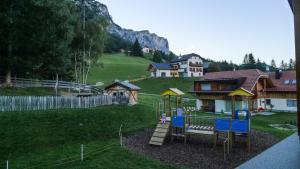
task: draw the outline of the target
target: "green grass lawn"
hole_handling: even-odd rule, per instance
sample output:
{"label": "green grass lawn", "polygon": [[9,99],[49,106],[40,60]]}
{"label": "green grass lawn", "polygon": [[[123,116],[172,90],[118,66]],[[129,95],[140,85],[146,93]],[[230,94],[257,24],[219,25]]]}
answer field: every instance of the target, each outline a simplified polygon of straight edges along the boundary
{"label": "green grass lawn", "polygon": [[148,67],[151,62],[151,61],[144,58],[138,57],[127,56],[124,54],[120,53],[118,54],[105,54],[101,57],[99,61],[103,63],[103,67],[93,67],[90,72],[88,79],[88,83],[94,84],[97,82],[104,82],[105,85],[107,85],[116,79],[121,80],[128,80],[140,78],[149,76],[150,74],[147,70]]}
{"label": "green grass lawn", "polygon": [[[126,136],[134,133],[144,128],[153,128],[156,123],[156,116],[154,110],[154,102],[158,100],[158,96],[153,96],[139,95],[140,104],[133,106],[107,106],[90,109],[72,109],[52,110],[41,112],[22,112],[0,113],[0,147],[1,151],[0,156],[0,166],[5,166],[4,161],[9,158],[11,168],[30,168],[37,165],[37,168],[64,168],[68,169],[77,168],[81,169],[90,168],[174,168],[174,166],[167,165],[140,154],[135,153],[118,146],[119,141],[118,134],[120,125],[123,124],[123,134]],[[270,133],[282,139],[293,133],[287,132],[269,127],[269,124],[280,123],[285,123],[296,119],[296,114],[292,113],[280,113],[270,116],[253,116],[252,128]],[[84,144],[85,152],[89,153],[102,150],[105,145],[113,144],[112,148],[86,158],[82,163],[80,160],[80,144]],[[78,159],[75,161],[64,164],[63,163],[69,161],[60,161],[65,158]],[[215,115],[204,113],[204,115],[215,116]],[[62,164],[57,166],[53,166],[54,164]]]}
{"label": "green grass lawn", "polygon": [[297,116],[297,114],[295,113],[289,113],[283,112],[285,113],[278,113],[274,115],[268,116],[255,116],[253,117],[252,126],[255,129],[267,132],[272,134],[277,137],[282,139],[294,133],[295,132],[289,131],[287,131],[279,130],[269,126],[271,124],[283,124],[292,122],[295,123]]}
{"label": "green grass lawn", "polygon": [[[7,88],[0,88],[0,96],[38,96],[51,95],[55,95],[55,90],[52,88],[21,88],[9,87]],[[59,92],[63,91],[65,90],[60,89]]]}
{"label": "green grass lawn", "polygon": [[193,83],[196,79],[200,79],[198,78],[151,78],[136,82],[135,83],[136,85],[142,88],[140,92],[145,93],[157,94],[161,94],[165,89],[172,88],[177,88],[181,90],[187,94],[193,85]]}
{"label": "green grass lawn", "polygon": [[[133,153],[118,146],[119,139],[118,134],[120,125],[123,124],[123,134],[126,136],[144,128],[154,127],[155,123],[155,115],[153,105],[147,103],[154,99],[146,97],[142,103],[138,105],[129,107],[127,106],[108,106],[84,110],[85,109],[76,109],[52,110],[41,112],[22,112],[0,113],[0,147],[1,151],[0,156],[0,166],[4,166],[3,164],[6,159],[9,159],[11,168],[22,168],[31,167],[37,165],[43,165],[37,168],[125,168],[174,168],[144,156]],[[114,143],[113,148],[87,158],[84,162],[77,161],[63,165],[54,167],[53,164],[58,163],[62,163],[61,159],[72,157],[80,158],[80,144],[84,144],[85,152],[88,153],[97,150],[101,150],[103,146]]]}

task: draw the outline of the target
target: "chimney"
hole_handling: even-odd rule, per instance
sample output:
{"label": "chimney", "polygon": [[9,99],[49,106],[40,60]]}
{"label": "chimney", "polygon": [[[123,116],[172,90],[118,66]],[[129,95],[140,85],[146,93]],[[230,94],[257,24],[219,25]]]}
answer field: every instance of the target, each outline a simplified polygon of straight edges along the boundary
{"label": "chimney", "polygon": [[281,70],[276,70],[275,75],[275,79],[280,79],[281,77]]}

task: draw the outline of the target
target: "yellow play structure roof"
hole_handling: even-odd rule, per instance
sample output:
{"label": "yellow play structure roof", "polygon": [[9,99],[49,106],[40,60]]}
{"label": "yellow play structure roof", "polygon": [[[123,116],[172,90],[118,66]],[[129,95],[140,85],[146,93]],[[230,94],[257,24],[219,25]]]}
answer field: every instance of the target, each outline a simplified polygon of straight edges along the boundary
{"label": "yellow play structure roof", "polygon": [[238,88],[240,89],[237,89],[233,91],[228,94],[230,96],[241,96],[250,97],[254,96],[254,94],[247,90],[243,88]]}
{"label": "yellow play structure roof", "polygon": [[184,95],[184,93],[178,89],[176,88],[170,88],[166,90],[160,95],[166,96],[165,95],[175,96],[179,96]]}

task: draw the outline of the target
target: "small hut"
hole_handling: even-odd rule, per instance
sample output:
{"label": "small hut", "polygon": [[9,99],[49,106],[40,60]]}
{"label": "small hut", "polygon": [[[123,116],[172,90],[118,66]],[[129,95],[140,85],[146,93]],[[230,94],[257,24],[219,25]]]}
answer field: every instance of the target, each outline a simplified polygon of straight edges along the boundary
{"label": "small hut", "polygon": [[122,82],[118,81],[111,84],[106,87],[105,88],[106,93],[109,95],[114,97],[114,102],[121,103],[127,103],[130,105],[134,105],[138,103],[138,92],[140,89],[139,87],[128,82],[124,81]]}

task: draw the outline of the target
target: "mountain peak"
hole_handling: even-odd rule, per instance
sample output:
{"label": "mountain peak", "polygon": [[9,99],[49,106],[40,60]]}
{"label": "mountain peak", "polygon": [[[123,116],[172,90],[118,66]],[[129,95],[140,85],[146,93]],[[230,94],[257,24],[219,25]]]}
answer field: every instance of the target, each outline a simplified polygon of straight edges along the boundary
{"label": "mountain peak", "polygon": [[114,34],[132,43],[133,43],[137,38],[142,47],[148,47],[152,49],[161,51],[167,54],[169,54],[169,46],[168,41],[166,38],[162,37],[159,36],[154,33],[149,33],[151,32],[147,30],[135,31],[131,29],[127,29],[123,28],[115,23],[109,13],[108,9],[106,5],[96,1],[93,1],[93,3],[90,3],[88,7],[94,11],[100,16],[104,17],[108,20],[109,24],[109,25],[107,29],[108,33]]}

